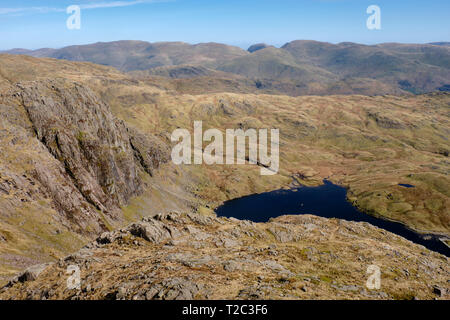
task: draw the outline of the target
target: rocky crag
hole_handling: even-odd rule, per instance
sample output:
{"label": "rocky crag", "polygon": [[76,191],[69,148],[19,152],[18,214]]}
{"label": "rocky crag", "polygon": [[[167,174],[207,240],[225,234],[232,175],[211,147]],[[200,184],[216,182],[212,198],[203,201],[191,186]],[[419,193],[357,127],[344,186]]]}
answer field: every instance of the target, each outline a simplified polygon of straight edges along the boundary
{"label": "rocky crag", "polygon": [[[119,230],[105,233],[76,253],[54,263],[32,267],[9,282],[0,292],[0,299],[259,299],[449,299],[448,282],[450,271],[447,257],[429,251],[400,237],[365,223],[348,222],[336,219],[327,219],[309,215],[295,216],[282,216],[267,223],[260,223],[189,213],[172,212],[149,217]],[[381,273],[380,289],[367,289],[366,284],[369,275],[366,268],[371,265],[379,266]],[[79,282],[73,280],[72,271],[79,267]]]}
{"label": "rocky crag", "polygon": [[49,256],[69,250],[71,243],[76,247],[80,242],[124,224],[124,214],[119,208],[128,203],[131,197],[139,195],[142,191],[142,176],[149,173],[168,159],[167,152],[156,143],[157,138],[148,138],[135,129],[127,127],[124,123],[113,116],[108,106],[89,88],[78,83],[62,80],[48,80],[44,81],[21,82],[10,86],[0,97],[0,137],[2,149],[0,165],[0,190],[1,198],[0,231],[2,242],[10,251],[2,257],[2,262],[21,261],[25,265],[33,261],[24,261],[23,253],[34,250],[35,238],[44,248],[51,241],[55,252],[48,252]]}

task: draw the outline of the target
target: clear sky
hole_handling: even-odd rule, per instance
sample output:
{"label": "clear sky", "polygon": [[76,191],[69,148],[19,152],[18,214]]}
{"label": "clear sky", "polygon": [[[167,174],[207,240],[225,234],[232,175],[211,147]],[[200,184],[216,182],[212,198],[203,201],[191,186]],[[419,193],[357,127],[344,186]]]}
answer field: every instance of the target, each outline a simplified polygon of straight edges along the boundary
{"label": "clear sky", "polygon": [[[83,44],[101,41],[127,40],[164,41],[182,41],[190,43],[209,42],[219,42],[240,46],[245,48],[254,43],[263,42],[279,46],[292,40],[303,39],[326,41],[334,43],[348,41],[368,44],[390,42],[422,43],[440,41],[450,41],[450,0],[430,0],[426,1],[408,0],[155,0],[0,0],[0,49],[21,48],[35,49],[45,47],[56,48],[74,44]],[[70,5],[81,5],[81,30],[68,30],[66,26],[67,15],[66,8]],[[369,16],[366,12],[367,7],[374,4],[381,8],[381,30],[367,30],[366,21]]]}

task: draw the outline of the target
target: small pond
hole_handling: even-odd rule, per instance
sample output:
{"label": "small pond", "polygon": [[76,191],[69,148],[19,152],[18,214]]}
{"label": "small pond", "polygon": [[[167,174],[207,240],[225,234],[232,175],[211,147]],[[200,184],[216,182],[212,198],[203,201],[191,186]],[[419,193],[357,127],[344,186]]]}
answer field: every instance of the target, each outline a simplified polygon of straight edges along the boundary
{"label": "small pond", "polygon": [[406,184],[400,183],[398,185],[403,187],[410,188],[414,188],[415,186],[410,184]]}

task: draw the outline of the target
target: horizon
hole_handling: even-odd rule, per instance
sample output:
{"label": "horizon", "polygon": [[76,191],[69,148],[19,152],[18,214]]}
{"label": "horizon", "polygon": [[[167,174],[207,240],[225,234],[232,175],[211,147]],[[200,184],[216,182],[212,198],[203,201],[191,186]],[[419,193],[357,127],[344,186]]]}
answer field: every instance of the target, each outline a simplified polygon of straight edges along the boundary
{"label": "horizon", "polygon": [[[403,43],[426,44],[434,42],[446,42],[450,40],[450,22],[445,15],[450,9],[450,2],[442,0],[423,1],[413,0],[401,0],[393,2],[386,0],[298,0],[276,1],[272,0],[222,1],[192,0],[124,0],[120,1],[108,0],[38,0],[33,2],[21,0],[5,0],[0,8],[0,35],[3,40],[0,50],[8,50],[20,48],[31,50],[43,48],[62,48],[66,46],[118,41],[122,39],[152,42],[184,42],[190,44],[213,42],[236,46],[245,49],[256,43],[264,43],[278,47],[297,39],[312,39],[316,41],[332,43],[351,42],[367,45],[373,45],[383,43]],[[65,11],[69,5],[79,5],[81,9],[81,26],[79,30],[69,30],[65,24],[70,15]],[[366,21],[370,15],[365,10],[371,5],[378,5],[381,11],[381,28],[377,30],[369,30],[366,25]]]}
{"label": "horizon", "polygon": [[4,52],[16,50],[26,50],[33,51],[43,49],[54,49],[56,50],[68,47],[75,46],[85,46],[103,43],[125,42],[128,41],[145,42],[150,44],[167,43],[183,43],[194,46],[196,45],[212,43],[221,44],[225,45],[238,47],[246,51],[251,46],[257,44],[263,44],[277,48],[281,48],[285,45],[292,42],[297,41],[308,41],[326,43],[337,45],[345,43],[352,43],[357,45],[374,46],[393,43],[408,45],[435,45],[438,43],[450,43],[450,41],[444,41],[446,40],[424,43],[402,42],[383,42],[370,44],[347,41],[335,42],[336,43],[331,42],[315,40],[311,39],[295,39],[282,44],[283,45],[274,45],[270,43],[252,43],[247,47],[243,47],[227,43],[223,43],[212,41],[199,42],[195,43],[191,43],[184,41],[157,41],[153,42],[144,40],[128,39],[120,39],[122,40],[104,41],[100,41],[88,43],[84,43],[65,46],[59,47],[50,47],[30,48],[20,47],[1,49],[0,47],[0,52]]}

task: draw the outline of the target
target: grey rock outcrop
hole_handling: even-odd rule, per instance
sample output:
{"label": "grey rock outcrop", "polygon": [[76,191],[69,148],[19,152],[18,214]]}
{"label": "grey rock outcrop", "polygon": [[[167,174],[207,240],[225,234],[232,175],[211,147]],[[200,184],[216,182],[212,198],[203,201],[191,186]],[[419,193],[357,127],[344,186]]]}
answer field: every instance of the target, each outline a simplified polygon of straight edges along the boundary
{"label": "grey rock outcrop", "polygon": [[88,88],[76,83],[66,83],[62,89],[60,84],[49,81],[19,84],[23,104],[29,116],[38,139],[46,146],[53,156],[63,163],[67,172],[85,199],[99,210],[106,211],[116,204],[124,204],[133,195],[140,192],[140,181],[138,177],[133,151],[129,142],[130,138],[123,122],[116,119],[111,113],[108,106],[104,103]]}
{"label": "grey rock outcrop", "polygon": [[[0,167],[0,174],[6,178],[0,180],[0,193],[8,194],[13,191],[23,203],[44,198],[51,200],[51,207],[60,214],[55,217],[64,227],[78,234],[97,235],[111,227],[116,227],[122,223],[123,217],[120,207],[127,204],[130,199],[143,191],[141,171],[150,174],[162,163],[168,161],[168,151],[163,141],[158,138],[143,134],[137,130],[129,128],[112,114],[109,105],[103,101],[88,87],[76,82],[60,79],[48,79],[39,81],[21,82],[13,85],[0,95],[0,113],[3,117],[1,138],[15,137],[11,142],[11,152],[21,151],[29,158],[21,160],[30,162],[25,173],[18,174],[7,168]],[[17,207],[16,203],[10,207]]]}
{"label": "grey rock outcrop", "polygon": [[24,271],[9,281],[9,283],[4,287],[6,288],[10,287],[17,283],[23,283],[29,281],[33,281],[37,279],[41,273],[47,269],[53,263],[44,263],[46,264],[41,264],[32,266],[28,268]]}
{"label": "grey rock outcrop", "polygon": [[[391,299],[397,297],[410,297],[409,292],[419,299],[447,298],[448,258],[432,252],[427,260],[435,267],[429,274],[420,269],[423,249],[404,240],[378,239],[385,231],[367,224],[305,215],[278,217],[267,223],[256,223],[191,213],[170,212],[146,218],[125,228],[106,233],[76,253],[57,262],[32,282],[16,283],[0,290],[0,299],[110,299],[124,300],[225,299],[331,299]],[[366,268],[373,261],[380,265],[383,277],[382,290],[367,290],[365,286],[367,279]],[[80,266],[81,289],[66,289],[67,268],[72,265]],[[387,242],[408,259],[393,259],[387,256]],[[294,235],[290,241],[283,236],[277,239],[272,230],[282,230],[283,225]],[[216,245],[217,239],[239,241],[235,246],[228,247]],[[355,239],[339,231],[344,230],[366,231]],[[332,236],[330,241],[324,241],[320,230],[329,230]],[[414,273],[414,277],[398,273],[392,274],[390,270],[406,270]],[[355,243],[368,244],[364,250],[354,250]],[[356,259],[364,253],[371,262],[363,262]],[[400,279],[409,285],[407,291],[397,283]],[[200,241],[195,239],[200,234],[210,235]],[[308,229],[308,238],[294,234],[302,234]],[[201,243],[201,248],[196,248],[195,243]],[[334,256],[333,260],[321,258]],[[239,239],[234,238],[237,233],[241,235]]]}

